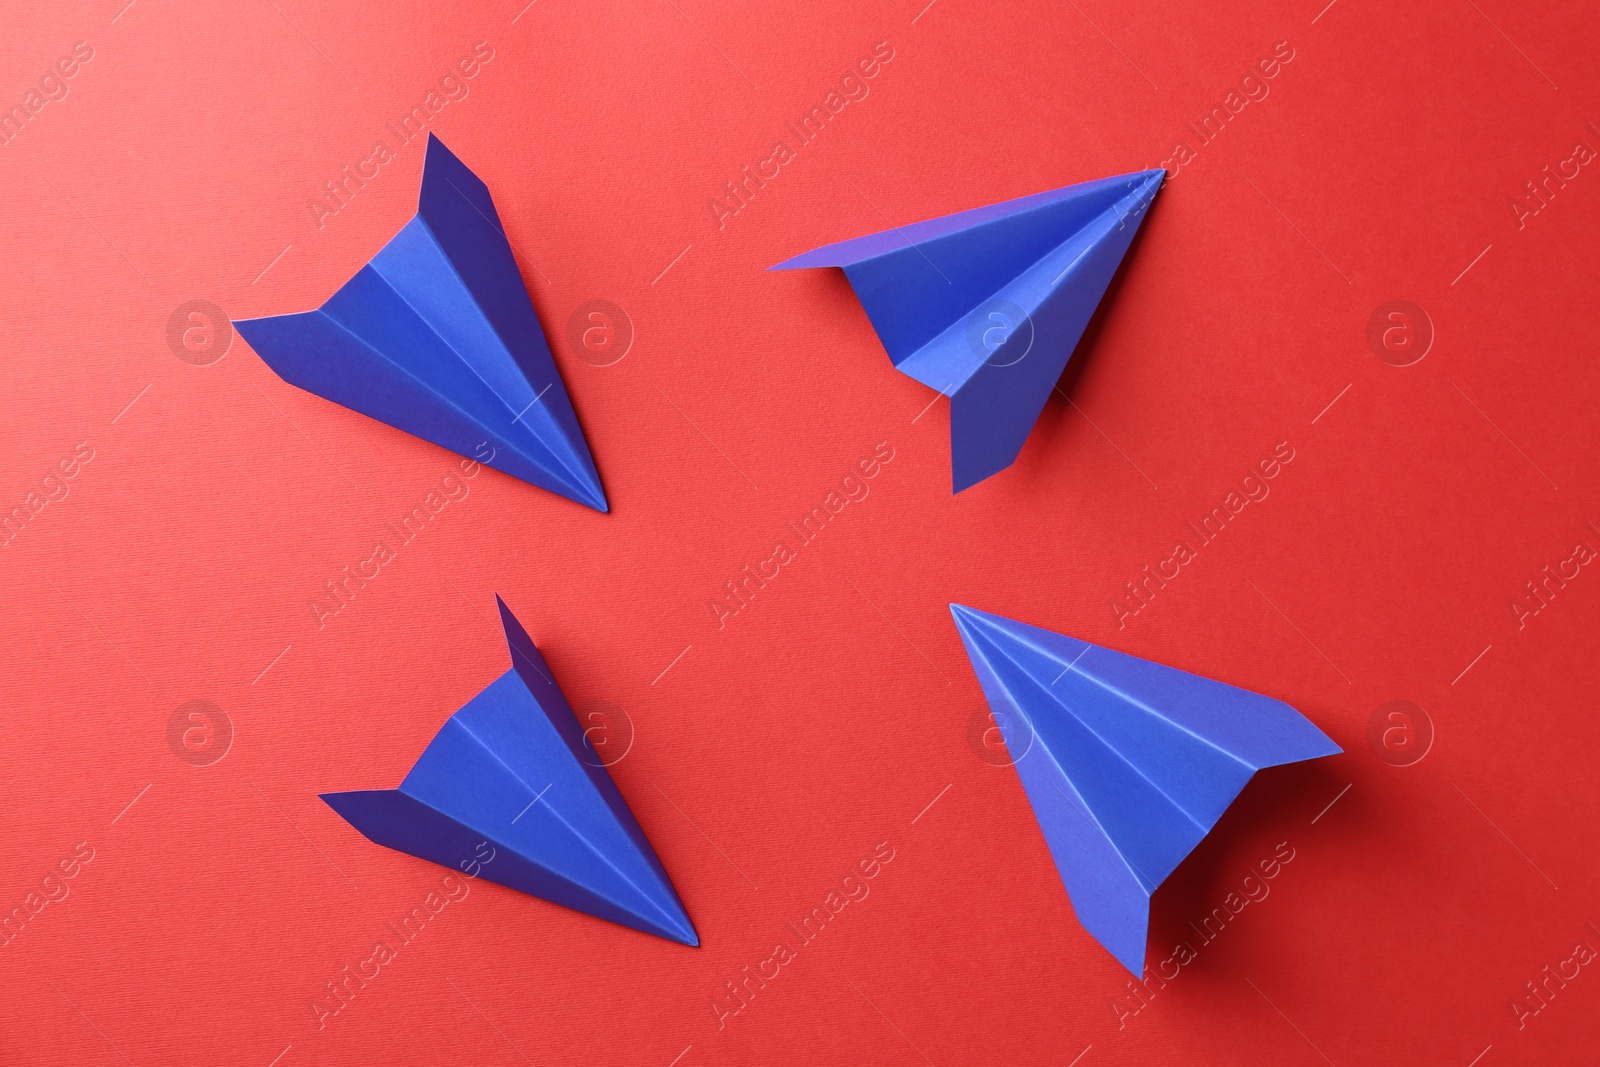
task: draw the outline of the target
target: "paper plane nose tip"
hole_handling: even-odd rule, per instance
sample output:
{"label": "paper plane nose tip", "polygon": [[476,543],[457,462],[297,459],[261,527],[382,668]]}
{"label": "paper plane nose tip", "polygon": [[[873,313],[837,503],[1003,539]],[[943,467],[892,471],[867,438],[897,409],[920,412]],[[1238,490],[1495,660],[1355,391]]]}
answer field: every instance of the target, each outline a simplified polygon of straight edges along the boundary
{"label": "paper plane nose tip", "polygon": [[603,514],[609,512],[609,502],[590,457],[573,448],[564,465],[564,470],[555,491],[566,498]]}
{"label": "paper plane nose tip", "polygon": [[996,619],[986,613],[958,603],[951,603],[949,607],[959,636],[969,652],[991,638]]}
{"label": "paper plane nose tip", "polygon": [[1161,168],[1156,168],[1142,173],[1143,180],[1139,192],[1141,198],[1147,200],[1153,198],[1159,190],[1167,176],[1167,172]]}
{"label": "paper plane nose tip", "polygon": [[691,947],[700,947],[698,932],[669,881],[663,876],[656,884],[645,890],[649,905],[633,909],[633,914],[638,923],[637,929],[645,930],[663,938]]}
{"label": "paper plane nose tip", "polygon": [[603,492],[596,486],[581,485],[574,487],[568,492],[562,494],[577,503],[603,514],[609,513],[609,504]]}
{"label": "paper plane nose tip", "polygon": [[578,501],[602,514],[609,513],[609,504],[602,488],[598,483],[583,486]]}
{"label": "paper plane nose tip", "polygon": [[951,602],[949,606],[953,617],[958,627],[964,627],[973,624],[989,621],[993,618],[986,613],[962,604]]}
{"label": "paper plane nose tip", "polygon": [[686,916],[683,915],[680,929],[668,934],[670,939],[687,946],[697,948],[701,945],[697,932]]}
{"label": "paper plane nose tip", "polygon": [[636,901],[626,909],[630,917],[626,924],[642,932],[693,948],[701,947],[698,933],[668,882],[645,891],[648,903]]}

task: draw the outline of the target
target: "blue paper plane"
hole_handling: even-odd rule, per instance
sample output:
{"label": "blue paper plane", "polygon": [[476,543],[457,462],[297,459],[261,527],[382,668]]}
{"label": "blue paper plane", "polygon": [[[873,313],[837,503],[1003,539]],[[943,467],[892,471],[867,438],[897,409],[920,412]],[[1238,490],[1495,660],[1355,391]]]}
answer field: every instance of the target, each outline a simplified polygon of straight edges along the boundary
{"label": "blue paper plane", "polygon": [[691,946],[699,945],[698,937],[655,853],[607,772],[586,746],[579,723],[529,635],[497,596],[513,666],[448,719],[397,789],[322,794],[322,799],[372,842],[454,869],[475,866],[477,876],[590,915]]}
{"label": "blue paper plane", "polygon": [[1143,975],[1150,896],[1205,836],[1258,769],[1342,752],[1339,746],[1293,708],[1281,701],[954,603],[951,611],[993,714],[1019,724],[1004,740],[1080,922],[1128,971]]}
{"label": "blue paper plane", "polygon": [[841,266],[894,365],[903,373],[951,398],[952,490],[958,492],[1012,465],[1142,222],[1166,172],[1156,169],[1088,182],[941,217],[818,248],[774,266],[773,270]]}
{"label": "blue paper plane", "polygon": [[590,454],[486,185],[429,133],[417,215],[318,310],[234,322],[240,334],[281,378],[293,385],[601,512],[609,508]]}

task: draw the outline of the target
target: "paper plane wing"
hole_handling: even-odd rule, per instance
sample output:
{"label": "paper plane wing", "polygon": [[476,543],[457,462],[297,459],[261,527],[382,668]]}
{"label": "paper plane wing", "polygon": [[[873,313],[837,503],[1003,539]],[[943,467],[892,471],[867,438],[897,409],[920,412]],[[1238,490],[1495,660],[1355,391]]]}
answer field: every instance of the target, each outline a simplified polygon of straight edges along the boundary
{"label": "paper plane wing", "polygon": [[280,377],[298,387],[602,512],[609,510],[592,458],[486,186],[430,133],[417,215],[318,310],[235,322],[238,331]]}
{"label": "paper plane wing", "polygon": [[1204,837],[1258,769],[1341,752],[1336,744],[1289,705],[1265,696],[960,605],[950,605],[955,621],[992,711],[1007,713],[1026,724],[1029,746],[1011,756],[1081,924],[1135,975],[1142,975],[1150,896]]}
{"label": "paper plane wing", "polygon": [[952,484],[956,493],[1009,466],[1015,459],[1119,265],[1163,180],[1164,171],[1152,170],[1079,184],[825,246],[778,264],[773,269],[841,266],[895,366],[907,375],[951,397]]}
{"label": "paper plane wing", "polygon": [[323,794],[323,799],[362,834],[378,844],[455,869],[475,859],[480,877],[606,920],[689,945],[699,945],[697,935],[655,853],[608,774],[585,748],[579,724],[531,639],[501,601],[500,607],[514,666],[447,721],[397,789]]}

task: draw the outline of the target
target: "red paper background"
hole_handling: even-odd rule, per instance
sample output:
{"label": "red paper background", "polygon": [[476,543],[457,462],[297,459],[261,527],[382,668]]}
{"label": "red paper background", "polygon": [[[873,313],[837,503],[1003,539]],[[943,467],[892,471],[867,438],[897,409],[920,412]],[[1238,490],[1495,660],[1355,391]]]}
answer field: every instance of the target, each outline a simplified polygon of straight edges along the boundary
{"label": "red paper background", "polygon": [[[94,55],[1,149],[0,504],[17,507],[80,441],[94,454],[0,550],[5,595],[1,911],[21,906],[80,841],[94,852],[0,951],[0,1059],[9,1064],[885,1064],[1592,1063],[1600,980],[1584,967],[1534,1013],[1525,985],[1599,940],[1594,642],[1600,583],[1587,566],[1521,627],[1510,601],[1596,532],[1594,255],[1600,180],[1586,165],[1521,222],[1510,204],[1581,141],[1597,149],[1596,11],[1574,3],[1068,3],[713,4],[703,0],[384,5],[100,0],[7,9],[0,103],[10,108],[81,40]],[[614,506],[606,517],[487,470],[320,630],[310,603],[456,466],[446,452],[285,385],[239,340],[209,366],[178,359],[167,321],[185,301],[209,299],[239,318],[314,307],[412,215],[423,153],[415,139],[320,227],[308,204],[481,41],[494,53],[431,126],[491,187]],[[1284,841],[1295,859],[1162,989],[1133,1001],[1122,970],[1078,925],[1013,772],[981,759],[980,691],[947,613],[953,599],[1285,698],[1325,729],[1346,754],[1261,775],[1154,902],[1152,967]],[[671,875],[704,941],[693,951],[477,882],[320,1028],[310,1003],[439,884],[442,870],[368,844],[317,799],[318,791],[393,785],[444,718],[508,664],[491,606],[498,590],[531,629],[574,704],[625,708],[636,740],[612,772]],[[892,369],[840,276],[762,270],[816,244],[1171,159],[1179,139],[1195,152],[1162,191],[1102,316],[1012,470],[951,497],[945,404]],[[720,630],[707,604],[882,441],[895,457],[822,535]],[[894,50],[869,87],[720,229],[709,203],[881,40]],[[895,852],[860,899],[721,1027],[711,1004],[881,841]],[[1295,458],[1153,601],[1121,624],[1109,604],[1282,441]],[[1437,335],[1420,363],[1389,366],[1365,339],[1373,309],[1399,298],[1421,305]],[[566,339],[573,310],[602,297],[625,308],[637,337],[622,362],[591,366]],[[1368,741],[1368,719],[1391,699],[1421,705],[1436,737],[1422,762],[1394,767]],[[232,722],[232,749],[207,767],[177,758],[166,724],[187,700],[212,701]],[[1209,144],[1191,129],[1280,41],[1294,56]]]}

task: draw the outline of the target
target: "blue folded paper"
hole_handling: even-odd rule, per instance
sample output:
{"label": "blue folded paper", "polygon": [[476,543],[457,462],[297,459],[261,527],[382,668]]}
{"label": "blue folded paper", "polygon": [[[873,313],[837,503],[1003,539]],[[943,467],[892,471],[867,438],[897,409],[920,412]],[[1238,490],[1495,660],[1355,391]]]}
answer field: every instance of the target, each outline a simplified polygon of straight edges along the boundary
{"label": "blue folded paper", "polygon": [[1293,708],[1281,701],[954,603],[951,612],[993,713],[1021,724],[1005,742],[1081,925],[1130,971],[1142,977],[1151,895],[1206,835],[1258,769],[1342,752],[1339,746]]}
{"label": "blue folded paper", "polygon": [[417,215],[348,282],[315,311],[234,322],[239,333],[284,381],[604,513],[609,508],[590,454],[486,185],[429,133]]}
{"label": "blue folded paper", "polygon": [[656,855],[603,765],[586,746],[577,720],[534,643],[503,602],[496,597],[513,666],[448,719],[397,789],[326,793],[321,798],[372,842],[455,869],[469,863],[478,876],[590,915],[695,947],[699,938]]}
{"label": "blue folded paper", "polygon": [[1083,183],[929,220],[818,248],[769,268],[773,270],[841,266],[893,363],[904,374],[951,397],[952,490],[960,491],[1012,465],[1145,216],[1166,172],[1156,169]]}

